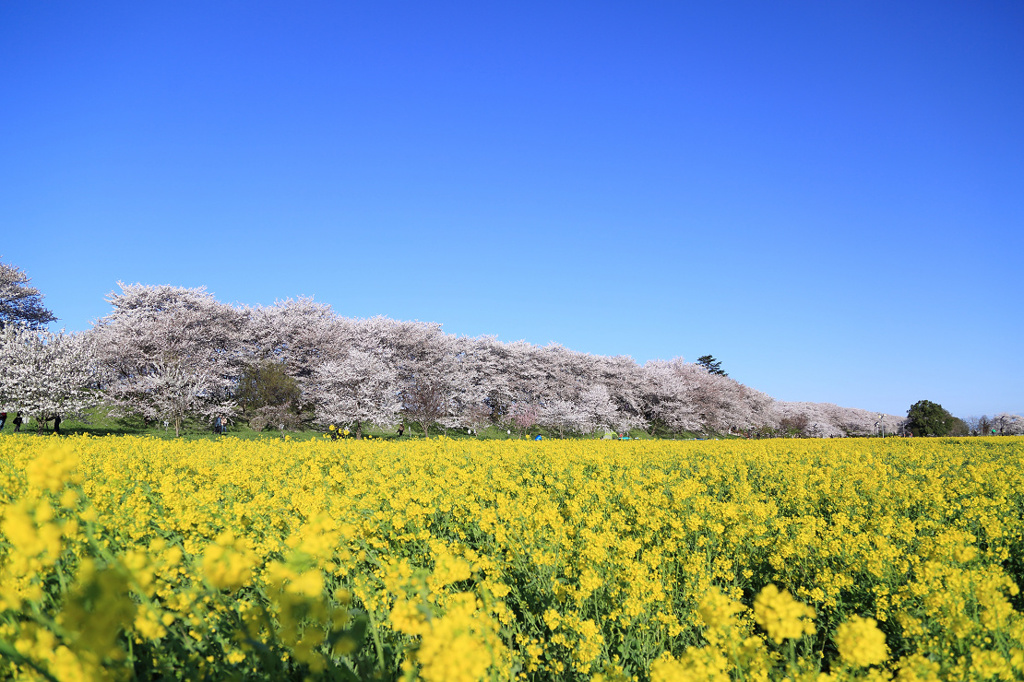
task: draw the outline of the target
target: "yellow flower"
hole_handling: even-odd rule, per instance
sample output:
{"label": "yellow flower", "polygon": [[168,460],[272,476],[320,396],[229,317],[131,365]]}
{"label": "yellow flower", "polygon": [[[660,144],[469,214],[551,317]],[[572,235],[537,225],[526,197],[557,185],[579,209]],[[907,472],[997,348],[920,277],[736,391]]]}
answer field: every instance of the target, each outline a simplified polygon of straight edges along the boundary
{"label": "yellow flower", "polygon": [[155,641],[162,639],[166,634],[166,630],[161,621],[160,613],[152,607],[145,607],[139,609],[136,613],[134,624],[135,631],[140,634],[143,638]]}
{"label": "yellow flower", "polygon": [[312,599],[321,597],[324,587],[323,577],[319,570],[314,569],[303,573],[290,582],[286,589],[289,593],[306,597]]}
{"label": "yellow flower", "polygon": [[798,638],[815,632],[815,628],[811,620],[815,615],[814,609],[795,600],[787,590],[780,591],[774,584],[770,584],[761,590],[754,603],[755,620],[778,645],[785,639]]}
{"label": "yellow flower", "polygon": [[79,458],[76,452],[66,447],[56,447],[45,450],[34,460],[27,464],[25,469],[28,482],[32,487],[53,493],[57,493],[68,483],[79,483],[82,479],[81,475],[77,473]]}
{"label": "yellow flower", "polygon": [[207,547],[202,560],[202,569],[210,584],[219,589],[236,590],[248,583],[252,576],[252,572],[257,560],[256,556],[248,550],[243,539],[237,539],[230,531],[226,531],[217,537],[214,543]]}
{"label": "yellow flower", "polygon": [[436,590],[453,583],[469,580],[472,574],[470,564],[463,558],[456,556],[447,551],[441,551],[435,559],[435,568],[433,574],[429,579],[429,583],[432,589]]}
{"label": "yellow flower", "polygon": [[416,636],[424,634],[429,631],[429,627],[425,611],[412,602],[406,600],[396,601],[391,611],[390,618],[392,628],[403,633]]}
{"label": "yellow flower", "polygon": [[717,587],[713,587],[705,596],[697,610],[708,627],[714,628],[735,625],[735,615],[742,612],[746,607],[724,595]]}
{"label": "yellow flower", "polygon": [[718,651],[710,647],[700,648],[689,647],[680,659],[676,659],[668,652],[663,652],[650,666],[650,678],[652,682],[729,682],[730,678],[726,671],[727,662]]}
{"label": "yellow flower", "polygon": [[[528,678],[621,681],[630,676],[660,682],[722,680],[821,682],[852,680],[1020,679],[1024,668],[1024,629],[1012,556],[1024,532],[1018,508],[1024,468],[1018,466],[1024,438],[970,439],[642,442],[553,441],[540,452],[521,441],[426,440],[388,443],[346,454],[328,440],[342,429],[336,424],[326,440],[178,441],[135,437],[62,439],[58,451],[45,439],[0,437],[0,639],[28,660],[22,677],[73,680],[131,677],[133,643],[182,653],[189,671],[212,679],[258,674],[259,661],[276,659],[323,678],[340,656],[363,655],[370,664],[381,641],[362,646],[363,619],[372,617],[406,679],[437,680]],[[815,617],[811,605],[833,614],[825,649],[804,647]],[[885,650],[888,626],[901,633],[900,655]],[[849,594],[874,618],[854,618]],[[620,634],[635,643],[652,643],[643,660]],[[768,570],[782,588],[756,582]],[[0,678],[22,673],[3,660]],[[738,599],[754,583],[752,601]]]}
{"label": "yellow flower", "polygon": [[492,666],[499,667],[506,651],[497,636],[494,623],[484,614],[476,610],[475,597],[470,593],[461,593],[452,597],[449,611],[443,617],[430,621],[428,631],[423,634],[417,656],[423,679],[429,682],[474,682],[485,679]]}
{"label": "yellow flower", "polygon": [[838,627],[835,637],[835,642],[843,660],[855,666],[865,667],[882,663],[888,656],[885,635],[879,630],[875,619],[854,616]]}
{"label": "yellow flower", "polygon": [[553,631],[558,628],[562,620],[560,612],[550,608],[543,613],[543,618],[548,627]]}

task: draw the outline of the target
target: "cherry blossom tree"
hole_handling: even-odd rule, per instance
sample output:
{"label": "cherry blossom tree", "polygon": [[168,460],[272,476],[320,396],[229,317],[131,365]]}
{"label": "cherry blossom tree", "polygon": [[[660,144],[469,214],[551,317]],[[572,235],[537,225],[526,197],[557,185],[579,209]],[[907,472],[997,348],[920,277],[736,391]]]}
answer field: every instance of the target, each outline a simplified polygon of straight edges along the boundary
{"label": "cherry blossom tree", "polygon": [[465,426],[470,433],[479,433],[479,430],[485,428],[493,423],[493,416],[491,408],[484,402],[478,402],[464,406],[459,415],[460,420],[460,426]]}
{"label": "cherry blossom tree", "polygon": [[683,358],[676,358],[669,361],[653,360],[646,363],[643,368],[644,399],[651,424],[662,425],[672,432],[698,432],[703,426],[691,396],[691,385],[687,380],[687,372]]}
{"label": "cherry blossom tree", "polygon": [[357,324],[336,315],[329,305],[317,302],[307,296],[275,302],[272,306],[247,307],[241,311],[244,317],[240,338],[241,348],[247,361],[256,364],[271,362],[283,364],[287,374],[295,380],[302,391],[306,402],[313,402],[312,385],[315,370],[324,362],[342,356],[353,341]]}
{"label": "cherry blossom tree", "polygon": [[29,286],[30,279],[23,270],[9,264],[0,262],[0,330],[11,324],[22,323],[33,329],[38,329],[57,319],[42,303],[43,295],[34,287]]}
{"label": "cherry blossom tree", "polygon": [[594,381],[606,387],[610,399],[616,410],[616,421],[610,425],[618,431],[625,432],[634,428],[647,428],[647,422],[644,412],[644,370],[629,356],[593,356],[596,374]]}
{"label": "cherry blossom tree", "polygon": [[762,395],[726,376],[708,372],[698,365],[687,365],[688,380],[691,384],[690,394],[705,431],[720,433],[742,431],[760,426],[758,416],[763,410],[758,409]]}
{"label": "cherry blossom tree", "polygon": [[394,425],[399,420],[402,403],[399,397],[397,373],[392,365],[380,354],[352,347],[342,358],[329,360],[317,368],[314,376],[316,417],[321,424],[333,424],[354,429],[357,439],[361,439],[364,424],[371,423],[385,428]]}
{"label": "cherry blossom tree", "polygon": [[992,427],[1001,435],[1020,435],[1024,434],[1024,418],[1018,415],[1006,413],[1000,413],[995,416],[992,421]]}
{"label": "cherry blossom tree", "polygon": [[405,382],[401,392],[403,413],[405,419],[410,422],[419,424],[425,436],[429,436],[430,427],[447,420],[451,413],[450,394],[442,380],[433,377],[416,376],[412,381]]}
{"label": "cherry blossom tree", "polygon": [[489,397],[501,378],[489,375],[489,359],[486,353],[487,346],[480,338],[452,337],[451,360],[448,368],[451,384],[450,414],[443,419],[442,423],[447,427],[456,428],[465,427],[475,432],[492,422],[493,410]]}
{"label": "cherry blossom tree", "polygon": [[416,322],[397,322],[390,326],[388,338],[399,383],[404,418],[409,422],[418,423],[427,437],[432,426],[446,422],[454,413],[454,395],[458,378],[454,337],[444,334],[438,324]]}
{"label": "cherry blossom tree", "polygon": [[510,344],[501,342],[491,335],[474,339],[470,342],[472,347],[466,367],[471,382],[489,411],[491,422],[498,424],[510,425],[512,419],[509,412],[516,398],[513,387],[515,382],[508,370],[515,365],[515,355]]}
{"label": "cherry blossom tree", "polygon": [[843,437],[848,434],[841,426],[834,410],[824,404],[803,402],[775,402],[774,409],[778,423],[781,428],[794,431],[799,435],[806,437],[821,438],[830,438]]}
{"label": "cherry blossom tree", "polygon": [[98,321],[90,333],[102,372],[102,384],[107,401],[123,414],[136,413],[148,420],[165,419],[172,422],[177,436],[188,417],[211,420],[216,416],[228,416],[235,404],[230,396],[244,365],[239,340],[243,316],[241,312],[217,301],[202,287],[192,289],[168,286],[128,285],[119,283],[122,291],[108,297],[114,311]]}
{"label": "cherry blossom tree", "polygon": [[673,431],[700,431],[720,433],[743,431],[772,424],[771,398],[742,384],[723,374],[712,373],[698,363],[687,363],[681,357],[670,361],[650,361],[644,367],[644,382],[646,409],[652,421],[663,425]]}
{"label": "cherry blossom tree", "polygon": [[545,359],[537,347],[522,340],[503,344],[503,352],[497,369],[506,375],[509,399],[519,405],[540,404],[544,399],[549,397],[547,375]]}
{"label": "cherry blossom tree", "polygon": [[567,432],[571,434],[584,432],[585,415],[578,404],[571,401],[557,399],[546,402],[538,411],[537,423],[547,428],[557,431],[560,437],[564,438]]}
{"label": "cherry blossom tree", "polygon": [[907,420],[899,416],[882,414],[861,409],[842,407],[829,403],[795,402],[775,401],[772,407],[776,423],[783,426],[788,425],[798,429],[805,437],[832,438],[850,436],[864,436],[879,435],[884,431],[890,434],[900,433]]}
{"label": "cherry blossom tree", "polygon": [[628,430],[631,422],[617,410],[611,399],[608,389],[603,384],[595,384],[585,388],[570,400],[556,399],[546,402],[539,411],[538,423],[558,431],[560,437],[570,434],[589,434],[602,429]]}
{"label": "cherry blossom tree", "polygon": [[488,390],[488,399],[496,408],[496,414],[507,421],[515,421],[516,415],[508,414],[514,404],[518,414],[528,406],[537,406],[539,423],[563,433],[585,433],[597,428],[598,422],[621,429],[627,429],[644,422],[640,413],[640,370],[630,358],[609,358],[573,351],[556,344],[539,347],[520,341],[504,345],[492,344],[491,349],[499,358],[493,365],[502,383]]}
{"label": "cherry blossom tree", "polygon": [[511,405],[507,413],[511,425],[515,427],[520,433],[520,437],[524,437],[526,433],[530,428],[538,423],[541,409],[536,403],[516,402]]}
{"label": "cherry blossom tree", "polygon": [[80,334],[69,335],[33,329],[27,325],[9,325],[0,330],[0,410],[11,412],[23,412],[35,418],[41,431],[45,423],[54,420],[54,430],[58,432],[60,420],[69,415],[76,415],[97,402],[94,389],[95,369],[91,348],[86,337]]}

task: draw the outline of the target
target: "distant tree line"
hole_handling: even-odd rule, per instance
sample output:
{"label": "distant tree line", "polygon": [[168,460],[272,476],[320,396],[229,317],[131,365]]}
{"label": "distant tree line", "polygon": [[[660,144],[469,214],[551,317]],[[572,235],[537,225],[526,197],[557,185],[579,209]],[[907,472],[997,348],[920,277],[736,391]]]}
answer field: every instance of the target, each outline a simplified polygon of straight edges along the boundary
{"label": "distant tree line", "polygon": [[283,301],[271,306],[235,307],[218,302],[204,288],[126,285],[108,298],[113,310],[84,335],[95,366],[95,384],[104,401],[122,412],[154,420],[165,418],[179,427],[188,418],[210,419],[222,413],[246,420],[254,427],[308,424],[345,426],[358,435],[367,424],[390,428],[401,422],[416,424],[422,431],[458,429],[473,431],[492,425],[523,431],[538,425],[560,435],[586,434],[602,430],[626,431],[637,428],[667,432],[738,432],[772,425],[772,399],[702,365],[676,360],[638,364],[628,357],[608,357],[576,352],[555,344],[542,347],[523,342],[502,343],[492,337],[466,338],[444,333],[439,324],[399,321],[382,317],[354,319],[336,315],[330,307],[307,298]]}
{"label": "distant tree line", "polygon": [[[445,334],[437,323],[345,318],[310,298],[289,299],[270,306],[232,306],[219,302],[203,288],[123,284],[107,298],[113,309],[87,332],[69,335],[48,333],[41,325],[53,317],[39,305],[24,307],[37,316],[22,320],[9,312],[0,331],[0,410],[20,410],[44,423],[103,403],[117,415],[139,417],[150,422],[167,421],[179,432],[188,419],[210,424],[218,416],[244,421],[254,429],[338,426],[360,436],[367,425],[386,428],[413,423],[424,433],[461,429],[472,433],[493,425],[523,434],[536,426],[561,436],[642,429],[653,435],[704,434],[786,435],[825,437],[938,433],[947,426],[926,404],[906,418],[825,404],[779,402],[730,378],[710,354],[691,364],[680,358],[637,363],[625,356],[608,357],[576,352],[555,344],[545,346]],[[1004,433],[1016,432],[1020,420],[1009,415],[995,417]]]}

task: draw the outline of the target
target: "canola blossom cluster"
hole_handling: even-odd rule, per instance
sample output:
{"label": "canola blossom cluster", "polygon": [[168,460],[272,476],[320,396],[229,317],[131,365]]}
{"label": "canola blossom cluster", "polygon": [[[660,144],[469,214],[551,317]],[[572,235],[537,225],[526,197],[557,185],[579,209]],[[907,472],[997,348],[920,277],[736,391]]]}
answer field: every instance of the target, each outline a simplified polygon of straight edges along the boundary
{"label": "canola blossom cluster", "polygon": [[1024,438],[723,441],[308,441],[172,441],[131,437],[5,437],[0,437],[0,680],[219,679],[246,680],[651,680],[1014,680],[1024,676]]}

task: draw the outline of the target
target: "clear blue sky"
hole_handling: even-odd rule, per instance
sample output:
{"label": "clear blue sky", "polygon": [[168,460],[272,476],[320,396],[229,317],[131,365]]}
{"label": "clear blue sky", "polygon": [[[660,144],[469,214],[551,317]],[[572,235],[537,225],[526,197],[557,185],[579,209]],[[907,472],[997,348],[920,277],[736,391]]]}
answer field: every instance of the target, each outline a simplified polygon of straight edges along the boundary
{"label": "clear blue sky", "polygon": [[72,2],[0,1],[0,256],[26,270],[66,329],[83,330],[110,309],[104,298],[119,281],[206,287],[224,302],[254,304],[311,294],[344,315],[440,321],[448,332],[563,345],[577,350],[647,359],[714,354],[733,377],[779,399],[821,401],[900,414],[920,398],[939,402],[959,416],[1024,411],[1024,266],[1024,3],[1018,2],[229,2]]}

